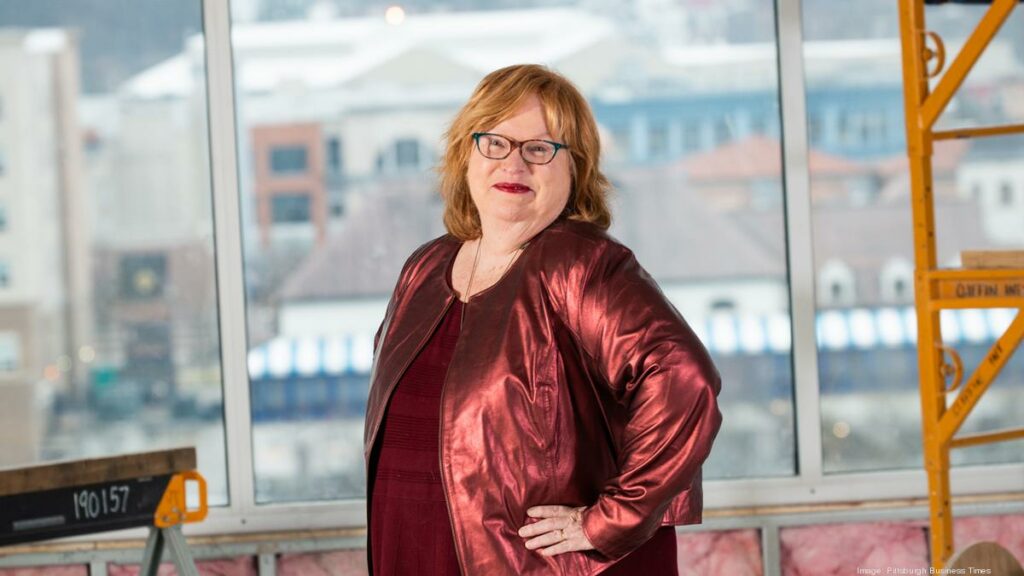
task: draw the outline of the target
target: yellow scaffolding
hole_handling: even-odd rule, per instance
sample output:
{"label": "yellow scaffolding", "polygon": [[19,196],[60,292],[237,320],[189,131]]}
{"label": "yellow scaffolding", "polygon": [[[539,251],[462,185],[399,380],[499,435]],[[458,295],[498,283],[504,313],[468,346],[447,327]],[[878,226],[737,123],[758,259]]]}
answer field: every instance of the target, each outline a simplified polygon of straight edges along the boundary
{"label": "yellow scaffolding", "polygon": [[[945,74],[945,50],[940,36],[925,29],[925,4],[942,4],[947,0],[899,0],[907,144],[911,179],[915,258],[915,287],[924,457],[929,486],[931,563],[935,569],[943,568],[953,553],[953,540],[949,477],[951,448],[1024,438],[1024,428],[1006,430],[953,438],[960,427],[1024,337],[1024,265],[1013,268],[977,268],[941,269],[937,268],[931,163],[934,140],[995,136],[1024,132],[1024,125],[1017,125],[938,131],[933,126],[973,66],[1020,0],[973,1],[964,3],[991,5]],[[963,370],[957,353],[942,344],[940,310],[956,308],[1018,308],[1018,314],[950,403],[946,401],[959,388]],[[929,88],[929,78],[938,78],[934,91]]]}

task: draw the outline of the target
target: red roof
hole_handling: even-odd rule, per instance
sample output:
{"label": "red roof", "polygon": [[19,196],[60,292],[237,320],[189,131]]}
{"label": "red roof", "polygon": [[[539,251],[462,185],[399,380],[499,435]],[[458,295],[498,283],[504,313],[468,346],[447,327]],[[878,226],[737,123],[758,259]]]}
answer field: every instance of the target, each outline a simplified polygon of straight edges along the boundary
{"label": "red roof", "polygon": [[[950,140],[937,142],[933,145],[932,168],[934,173],[940,174],[953,173],[959,166],[962,159],[970,147],[970,142],[966,140]],[[905,153],[884,159],[878,162],[878,169],[883,175],[890,176],[902,173],[907,173],[909,169],[908,158]]]}
{"label": "red roof", "polygon": [[[780,140],[760,135],[756,135],[743,139],[734,141],[715,149],[687,157],[679,165],[688,175],[691,180],[741,180],[779,178],[782,172],[782,149]],[[813,175],[834,175],[843,176],[863,172],[865,168],[861,165],[852,161],[811,149],[809,156],[810,170]]]}

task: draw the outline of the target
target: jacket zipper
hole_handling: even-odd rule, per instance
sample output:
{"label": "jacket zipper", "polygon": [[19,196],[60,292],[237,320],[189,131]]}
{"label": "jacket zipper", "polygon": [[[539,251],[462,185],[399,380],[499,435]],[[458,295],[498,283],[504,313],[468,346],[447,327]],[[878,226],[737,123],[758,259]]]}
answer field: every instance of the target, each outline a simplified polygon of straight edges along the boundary
{"label": "jacket zipper", "polygon": [[453,302],[454,298],[449,298],[444,308],[425,335],[398,374],[398,375],[388,386],[383,397],[378,415],[376,415],[374,425],[370,437],[369,448],[372,454],[373,448],[377,440],[377,435],[385,413],[387,405],[394,390],[401,378],[429,340],[446,314],[449,308]]}
{"label": "jacket zipper", "polygon": [[[455,530],[454,517],[451,510],[451,505],[448,486],[446,480],[446,476],[443,457],[444,449],[443,439],[444,421],[443,417],[444,407],[444,398],[448,376],[452,362],[449,361],[441,387],[439,413],[438,440],[438,452],[439,470],[442,487],[445,497],[446,510],[449,517],[449,523],[458,563],[460,568],[460,573],[464,575],[468,574],[465,567],[458,543],[458,539]],[[462,333],[461,318],[460,319],[459,341],[462,337]],[[463,303],[462,315],[465,315],[467,303]]]}

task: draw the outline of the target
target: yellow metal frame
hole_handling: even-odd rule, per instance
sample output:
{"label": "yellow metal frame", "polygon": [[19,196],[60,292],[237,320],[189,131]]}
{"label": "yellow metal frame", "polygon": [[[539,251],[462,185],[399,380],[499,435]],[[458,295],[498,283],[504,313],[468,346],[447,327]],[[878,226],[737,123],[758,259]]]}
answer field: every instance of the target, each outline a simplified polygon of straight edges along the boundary
{"label": "yellow metal frame", "polygon": [[[968,40],[931,92],[928,80],[941,74],[946,54],[940,38],[925,28],[925,0],[899,0],[907,142],[911,180],[915,257],[915,287],[924,457],[929,486],[931,562],[935,569],[943,568],[954,552],[949,477],[949,449],[1024,438],[1024,428],[953,437],[1024,337],[1024,270],[990,269],[937,269],[931,166],[934,140],[995,136],[1024,132],[1024,125],[934,131],[933,126],[996,33],[1020,0],[994,0]],[[963,377],[958,356],[942,344],[940,310],[955,308],[1016,308],[1020,311],[947,408],[947,396],[957,388],[945,385],[947,376]],[[955,361],[952,365],[945,363],[944,354],[948,351]],[[936,49],[927,46],[930,39]]]}

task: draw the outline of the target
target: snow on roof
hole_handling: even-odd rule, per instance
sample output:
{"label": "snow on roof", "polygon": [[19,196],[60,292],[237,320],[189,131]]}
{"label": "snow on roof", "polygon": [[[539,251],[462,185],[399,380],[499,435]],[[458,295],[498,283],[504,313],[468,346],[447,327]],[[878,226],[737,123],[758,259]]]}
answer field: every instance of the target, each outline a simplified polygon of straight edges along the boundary
{"label": "snow on roof", "polygon": [[372,51],[366,51],[355,57],[327,53],[305,56],[298,58],[282,54],[257,58],[240,58],[237,64],[238,81],[246,92],[259,92],[272,90],[276,87],[293,82],[298,82],[309,88],[324,88],[337,86],[372,69],[377,65],[409,49],[406,45],[395,44]]}
{"label": "snow on roof", "polygon": [[[315,89],[340,87],[406,54],[428,52],[481,75],[500,66],[523,62],[555,64],[619,34],[616,21],[572,7],[499,11],[411,14],[399,25],[389,25],[383,18],[365,17],[330,20],[236,23],[232,35],[238,84],[244,92],[268,92],[282,85],[296,84]],[[776,43],[747,43],[652,48],[652,76],[699,91],[773,90],[778,85]],[[875,85],[888,79],[894,84],[902,83],[900,40],[896,39],[808,41],[803,50],[808,84],[834,86]],[[183,58],[197,59],[203,56],[201,35],[188,40],[188,50],[130,79],[125,85],[128,95],[144,98],[183,95],[193,91],[193,75]],[[987,83],[1019,72],[1020,66],[1009,43],[996,40],[989,47],[967,81]],[[948,65],[962,45],[962,40],[947,41]]]}
{"label": "snow on roof", "polygon": [[65,30],[54,28],[40,28],[30,30],[25,34],[23,44],[26,51],[32,53],[50,53],[57,52],[65,48],[68,43],[68,34]]}
{"label": "snow on roof", "polygon": [[134,97],[144,99],[153,99],[171,96],[176,97],[186,97],[193,93],[193,78],[190,68],[190,61],[185,53],[181,53],[155,65],[134,76],[122,85],[122,90]]}
{"label": "snow on roof", "polygon": [[[610,21],[578,10],[557,8],[550,9],[411,15],[400,25],[390,25],[378,18],[356,18],[327,21],[298,21],[240,24],[235,26],[232,36],[239,85],[245,91],[268,91],[284,83],[299,82],[311,88],[335,87],[356,78],[401,55],[416,50],[430,50],[481,74],[503,65],[527,61],[552,63],[563,57],[573,54],[615,31]],[[127,93],[140,98],[150,98],[188,94],[192,89],[192,78],[183,53],[135,76],[125,84]],[[197,46],[197,40],[191,39],[188,45]],[[191,57],[201,55],[201,50],[196,50]]]}

